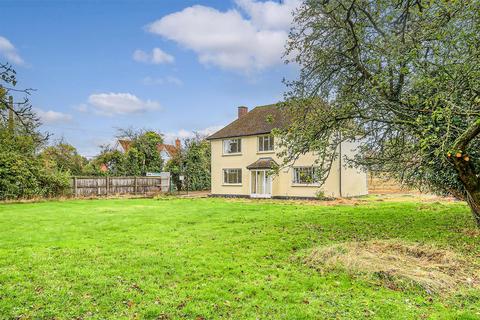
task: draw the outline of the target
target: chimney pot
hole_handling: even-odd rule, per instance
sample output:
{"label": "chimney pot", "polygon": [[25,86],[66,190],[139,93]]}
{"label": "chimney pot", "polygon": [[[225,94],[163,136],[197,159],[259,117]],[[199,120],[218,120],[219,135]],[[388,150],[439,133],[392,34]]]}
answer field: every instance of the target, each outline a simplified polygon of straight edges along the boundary
{"label": "chimney pot", "polygon": [[175,141],[175,145],[177,149],[180,149],[181,147],[181,142],[179,138],[178,137]]}
{"label": "chimney pot", "polygon": [[239,106],[238,109],[238,118],[240,118],[244,116],[248,113],[248,107],[244,106]]}

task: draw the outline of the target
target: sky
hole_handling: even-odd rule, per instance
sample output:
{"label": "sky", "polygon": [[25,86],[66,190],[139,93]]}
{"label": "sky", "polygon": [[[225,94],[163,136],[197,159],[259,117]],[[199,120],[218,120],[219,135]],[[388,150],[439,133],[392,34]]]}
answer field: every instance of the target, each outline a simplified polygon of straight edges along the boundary
{"label": "sky", "polygon": [[0,9],[5,13],[0,20],[0,61],[12,64],[17,72],[18,88],[35,88],[30,99],[35,110],[43,122],[42,129],[53,134],[53,140],[63,138],[76,147],[83,156],[91,157],[99,153],[99,145],[112,144],[118,128],[145,128],[163,132],[167,143],[172,143],[175,138],[187,138],[195,131],[206,134],[212,133],[237,118],[237,106],[245,105],[250,108],[280,101],[286,89],[282,79],[295,79],[299,69],[293,64],[285,65],[283,55],[293,12],[301,0],[219,0],[215,1],[145,0],[48,0],[0,0]]}

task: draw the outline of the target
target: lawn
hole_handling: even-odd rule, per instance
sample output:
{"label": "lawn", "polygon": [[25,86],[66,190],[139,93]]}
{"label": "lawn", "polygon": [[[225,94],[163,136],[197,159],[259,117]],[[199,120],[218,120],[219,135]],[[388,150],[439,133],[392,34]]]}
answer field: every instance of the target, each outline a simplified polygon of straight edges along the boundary
{"label": "lawn", "polygon": [[366,274],[355,274],[341,268],[320,269],[306,264],[305,259],[314,249],[346,242],[390,239],[395,241],[431,245],[443,250],[448,250],[474,262],[480,260],[480,234],[475,228],[467,207],[457,202],[379,201],[372,199],[356,205],[314,205],[283,201],[259,201],[211,199],[132,199],[57,201],[23,204],[0,204],[0,314],[2,318],[63,319],[134,319],[355,319],[366,318],[391,319],[480,319],[480,292],[478,288],[460,287],[448,292],[430,292],[419,286],[409,285],[393,287],[385,285],[384,278]]}

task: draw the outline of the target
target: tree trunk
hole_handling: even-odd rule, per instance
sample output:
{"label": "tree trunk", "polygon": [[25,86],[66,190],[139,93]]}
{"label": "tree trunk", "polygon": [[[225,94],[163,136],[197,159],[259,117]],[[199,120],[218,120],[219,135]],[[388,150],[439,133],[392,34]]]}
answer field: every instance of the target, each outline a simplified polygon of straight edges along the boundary
{"label": "tree trunk", "polygon": [[480,193],[476,192],[472,194],[469,192],[467,192],[467,195],[466,199],[471,209],[473,216],[478,227],[480,228]]}
{"label": "tree trunk", "polygon": [[480,182],[477,176],[476,171],[472,163],[464,158],[460,157],[454,159],[454,163],[458,173],[461,181],[465,189],[466,193],[466,200],[471,209],[474,219],[478,227],[480,228]]}

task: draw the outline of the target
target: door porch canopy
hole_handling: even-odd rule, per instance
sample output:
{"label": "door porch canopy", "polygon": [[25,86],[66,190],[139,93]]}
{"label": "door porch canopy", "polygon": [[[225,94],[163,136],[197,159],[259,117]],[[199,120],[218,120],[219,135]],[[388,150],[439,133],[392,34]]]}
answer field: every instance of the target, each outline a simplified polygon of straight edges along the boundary
{"label": "door porch canopy", "polygon": [[251,170],[255,170],[260,169],[269,170],[279,165],[270,157],[265,157],[263,158],[259,158],[258,160],[251,164],[247,166],[247,169]]}

